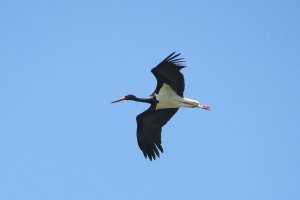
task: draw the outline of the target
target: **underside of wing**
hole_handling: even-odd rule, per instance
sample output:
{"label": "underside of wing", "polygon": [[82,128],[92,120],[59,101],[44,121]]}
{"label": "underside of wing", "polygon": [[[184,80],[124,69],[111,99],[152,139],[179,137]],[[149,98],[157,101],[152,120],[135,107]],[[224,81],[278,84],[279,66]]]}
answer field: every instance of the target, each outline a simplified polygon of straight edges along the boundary
{"label": "underside of wing", "polygon": [[157,80],[157,86],[154,93],[158,93],[159,89],[162,87],[163,83],[166,83],[171,86],[174,91],[180,96],[184,96],[183,95],[185,85],[184,81],[184,77],[180,70],[185,67],[183,64],[183,58],[176,58],[181,54],[175,54],[175,52],[174,52],[164,59],[164,60],[151,70],[152,74],[153,73]]}
{"label": "underside of wing", "polygon": [[155,110],[153,106],[152,105],[149,109],[142,113],[138,115],[136,119],[137,121],[137,141],[139,146],[145,157],[146,158],[148,157],[150,160],[155,159],[160,156],[159,150],[163,153],[163,149],[161,145],[161,134],[162,128],[172,117],[177,111],[179,109],[165,109]]}

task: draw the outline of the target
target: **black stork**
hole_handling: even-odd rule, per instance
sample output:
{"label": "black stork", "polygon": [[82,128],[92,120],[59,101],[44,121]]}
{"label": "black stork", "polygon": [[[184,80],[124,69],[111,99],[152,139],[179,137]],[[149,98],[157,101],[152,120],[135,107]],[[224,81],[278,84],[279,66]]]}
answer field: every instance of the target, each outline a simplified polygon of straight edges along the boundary
{"label": "black stork", "polygon": [[152,104],[146,111],[145,111],[136,117],[137,125],[137,142],[146,159],[148,157],[150,160],[155,159],[160,156],[160,150],[163,154],[163,149],[161,143],[161,132],[162,128],[172,117],[176,113],[180,107],[193,108],[200,108],[206,110],[210,110],[210,107],[206,105],[201,105],[198,101],[182,97],[185,87],[184,78],[180,70],[185,67],[183,64],[183,58],[176,58],[181,54],[176,54],[173,52],[155,67],[151,71],[157,79],[157,85],[155,90],[149,97],[143,98],[139,98],[133,95],[127,95],[117,100],[110,102],[113,103],[128,100]]}

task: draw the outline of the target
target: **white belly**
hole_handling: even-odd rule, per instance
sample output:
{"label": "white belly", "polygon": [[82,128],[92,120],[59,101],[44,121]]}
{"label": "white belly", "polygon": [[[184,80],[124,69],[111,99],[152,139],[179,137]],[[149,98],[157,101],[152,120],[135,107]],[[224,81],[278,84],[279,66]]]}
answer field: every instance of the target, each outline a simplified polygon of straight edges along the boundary
{"label": "white belly", "polygon": [[176,94],[176,92],[167,84],[163,84],[162,88],[161,88],[156,96],[156,98],[159,103],[157,103],[156,108],[157,109],[175,108],[186,107],[195,107],[199,106],[199,102],[191,99],[184,98]]}

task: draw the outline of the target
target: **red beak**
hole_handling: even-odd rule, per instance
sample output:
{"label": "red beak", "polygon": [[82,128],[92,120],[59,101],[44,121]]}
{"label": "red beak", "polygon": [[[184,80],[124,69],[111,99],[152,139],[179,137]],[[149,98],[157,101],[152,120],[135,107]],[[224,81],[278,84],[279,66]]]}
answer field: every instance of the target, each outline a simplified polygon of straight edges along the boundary
{"label": "red beak", "polygon": [[127,99],[124,97],[121,98],[111,102],[112,103],[116,103]]}

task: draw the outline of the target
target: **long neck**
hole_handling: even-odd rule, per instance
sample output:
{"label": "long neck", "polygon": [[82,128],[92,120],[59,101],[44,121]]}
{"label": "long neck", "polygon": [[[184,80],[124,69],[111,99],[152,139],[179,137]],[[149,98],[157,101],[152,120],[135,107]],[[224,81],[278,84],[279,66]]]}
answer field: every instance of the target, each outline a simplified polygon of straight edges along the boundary
{"label": "long neck", "polygon": [[157,103],[157,102],[154,96],[149,96],[151,97],[144,98],[134,97],[136,98],[132,99],[133,101],[147,103],[154,104],[152,103]]}

